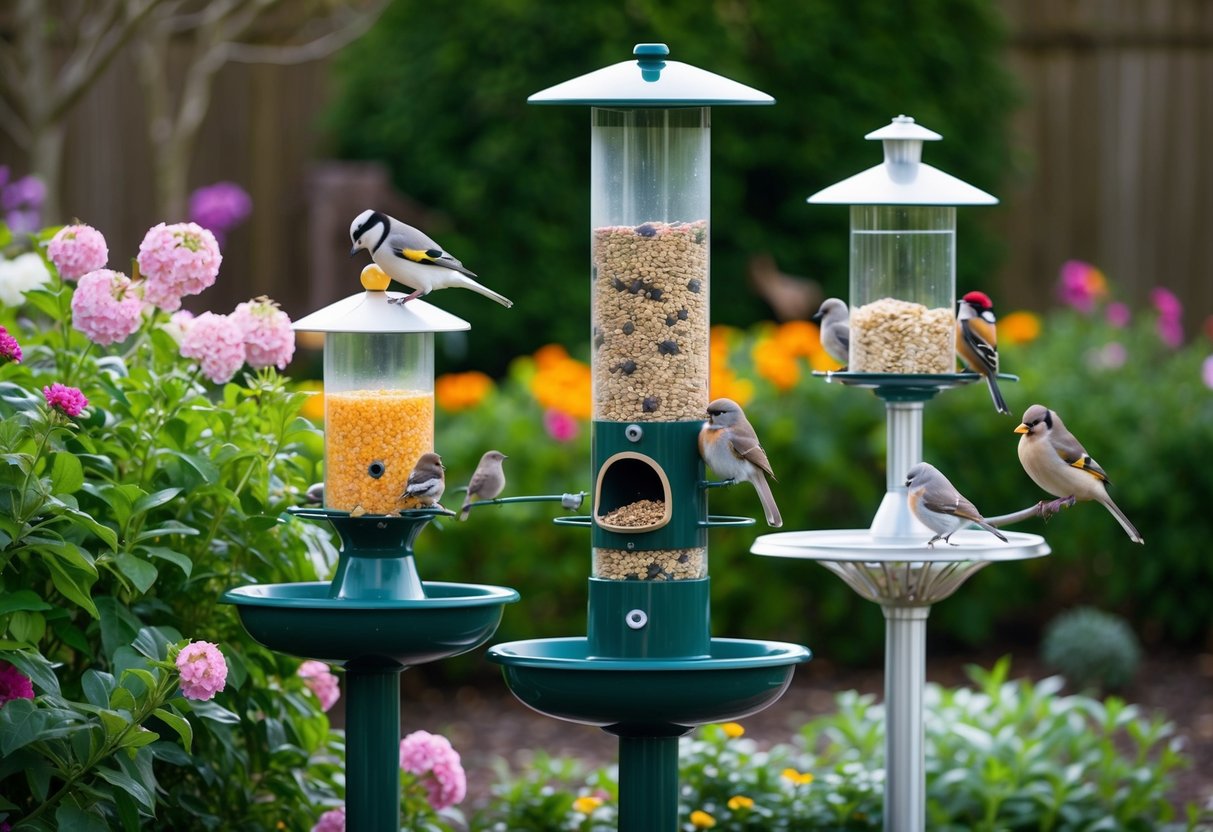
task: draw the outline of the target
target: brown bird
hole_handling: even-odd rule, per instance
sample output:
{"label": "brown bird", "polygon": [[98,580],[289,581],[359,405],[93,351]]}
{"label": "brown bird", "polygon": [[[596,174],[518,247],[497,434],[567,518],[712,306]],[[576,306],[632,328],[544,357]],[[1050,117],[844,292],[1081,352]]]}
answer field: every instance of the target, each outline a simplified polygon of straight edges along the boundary
{"label": "brown bird", "polygon": [[503,490],[506,482],[502,462],[509,457],[497,450],[490,450],[483,455],[469,482],[459,517],[460,521],[466,521],[472,504],[476,500],[491,500],[499,496]]}
{"label": "brown bird", "polygon": [[781,516],[766,478],[774,477],[768,458],[744,412],[736,402],[727,398],[719,398],[708,404],[709,419],[699,432],[698,443],[702,458],[715,473],[730,480],[750,482],[758,493],[768,525],[772,527],[782,527]]}

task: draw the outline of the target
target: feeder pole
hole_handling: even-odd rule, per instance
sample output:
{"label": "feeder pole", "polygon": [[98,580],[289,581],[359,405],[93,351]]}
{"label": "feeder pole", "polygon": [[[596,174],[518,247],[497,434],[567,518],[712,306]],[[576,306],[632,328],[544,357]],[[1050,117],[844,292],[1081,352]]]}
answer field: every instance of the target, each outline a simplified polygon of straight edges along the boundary
{"label": "feeder pole", "polygon": [[399,676],[403,669],[398,663],[373,660],[349,662],[346,667],[347,703],[357,703],[357,707],[347,708],[346,789],[347,824],[349,829],[370,832],[400,832],[400,776],[399,772],[400,700]]}

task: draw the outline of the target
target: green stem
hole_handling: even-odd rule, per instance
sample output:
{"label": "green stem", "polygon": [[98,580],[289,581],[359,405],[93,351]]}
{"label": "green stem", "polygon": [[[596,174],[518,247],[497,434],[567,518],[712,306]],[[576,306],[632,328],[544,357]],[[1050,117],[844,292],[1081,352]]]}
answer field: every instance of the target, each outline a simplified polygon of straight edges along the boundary
{"label": "green stem", "polygon": [[50,436],[54,429],[53,421],[55,417],[53,412],[49,408],[46,414],[47,428],[42,436],[36,453],[31,458],[30,466],[25,475],[18,499],[19,507],[16,513],[16,518],[18,522],[18,529],[34,514],[26,515],[26,494],[29,487],[31,476],[49,441]]}

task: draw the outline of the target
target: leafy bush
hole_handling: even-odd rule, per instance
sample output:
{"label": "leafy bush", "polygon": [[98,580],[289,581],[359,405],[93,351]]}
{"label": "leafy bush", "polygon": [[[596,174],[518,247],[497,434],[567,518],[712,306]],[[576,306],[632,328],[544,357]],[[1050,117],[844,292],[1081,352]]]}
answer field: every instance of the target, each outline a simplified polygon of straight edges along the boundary
{"label": "leafy bush", "polygon": [[[991,671],[969,668],[975,688],[945,689],[930,683],[926,689],[927,827],[934,830],[1066,831],[1154,829],[1174,819],[1175,811],[1166,798],[1172,772],[1185,763],[1171,725],[1113,697],[1102,702],[1083,696],[1057,696],[1062,680],[1008,681],[1009,663],[1004,658]],[[682,742],[680,811],[684,829],[713,828],[720,830],[876,830],[882,828],[884,728],[883,708],[871,697],[845,691],[836,697],[836,713],[809,721],[792,744],[780,744],[762,753],[737,724],[706,726]],[[614,769],[599,769],[586,778],[581,765],[540,756],[536,765],[494,787],[495,805],[477,817],[473,828],[499,830],[580,829],[612,829],[617,800]],[[596,796],[599,803],[580,804],[590,812],[574,810],[574,801]],[[1189,808],[1188,829],[1195,828],[1199,811]]]}
{"label": "leafy bush", "polygon": [[1066,680],[1082,689],[1115,690],[1130,682],[1137,670],[1141,657],[1141,649],[1136,636],[1123,618],[1088,607],[1081,607],[1061,614],[1046,627],[1040,653],[1045,663],[1059,672]]}

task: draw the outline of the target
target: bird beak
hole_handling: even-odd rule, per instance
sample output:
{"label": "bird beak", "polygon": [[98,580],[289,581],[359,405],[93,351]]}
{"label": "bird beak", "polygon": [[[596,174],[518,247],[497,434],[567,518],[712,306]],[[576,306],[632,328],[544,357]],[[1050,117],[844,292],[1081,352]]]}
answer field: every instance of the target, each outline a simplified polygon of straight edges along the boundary
{"label": "bird beak", "polygon": [[823,313],[820,311],[809,318],[810,321],[814,323],[820,323],[823,317]]}
{"label": "bird beak", "polygon": [[502,457],[503,460],[507,459],[510,457],[507,455],[503,454]]}
{"label": "bird beak", "polygon": [[1016,427],[1013,432],[1020,434],[1026,434],[1030,432],[1030,430],[1026,424],[1022,423]]}
{"label": "bird beak", "polygon": [[354,245],[351,249],[349,253],[350,257],[355,256],[362,247],[359,245]]}

